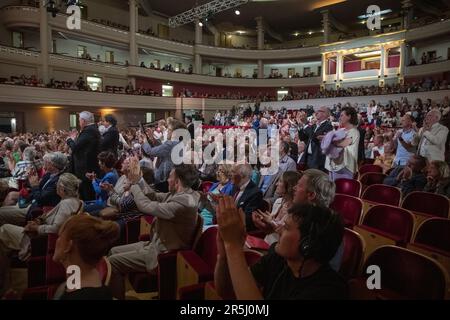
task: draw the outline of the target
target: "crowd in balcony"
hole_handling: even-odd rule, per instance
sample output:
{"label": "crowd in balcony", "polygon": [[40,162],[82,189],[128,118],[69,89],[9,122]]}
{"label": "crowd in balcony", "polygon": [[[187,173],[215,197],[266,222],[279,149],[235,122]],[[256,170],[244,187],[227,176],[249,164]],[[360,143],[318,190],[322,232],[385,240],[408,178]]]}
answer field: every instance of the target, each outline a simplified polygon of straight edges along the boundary
{"label": "crowd in balcony", "polygon": [[450,88],[449,83],[445,80],[435,80],[429,77],[428,77],[416,82],[414,82],[402,85],[398,84],[390,85],[386,84],[384,87],[374,86],[366,86],[331,89],[322,89],[314,93],[306,91],[294,91],[283,98],[284,101],[291,100],[316,99],[323,98],[349,97],[354,96],[367,96],[374,95],[397,94],[442,90],[446,90]]}

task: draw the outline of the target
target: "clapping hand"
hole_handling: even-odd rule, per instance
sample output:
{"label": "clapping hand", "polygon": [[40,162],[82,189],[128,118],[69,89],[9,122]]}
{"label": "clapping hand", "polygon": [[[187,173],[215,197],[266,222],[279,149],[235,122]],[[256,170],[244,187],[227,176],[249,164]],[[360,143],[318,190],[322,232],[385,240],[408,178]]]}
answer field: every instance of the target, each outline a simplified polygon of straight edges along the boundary
{"label": "clapping hand", "polygon": [[244,213],[241,209],[236,207],[233,197],[225,196],[220,198],[216,213],[220,236],[224,243],[225,247],[230,246],[236,246],[242,248],[245,242],[246,236]]}
{"label": "clapping hand", "polygon": [[135,184],[137,183],[141,180],[142,176],[142,172],[139,163],[139,159],[135,156],[131,157],[130,156],[129,165],[129,170],[127,174],[128,179],[131,184]]}
{"label": "clapping hand", "polygon": [[104,182],[100,184],[100,188],[105,191],[108,192],[112,191],[113,189],[113,185],[107,182]]}

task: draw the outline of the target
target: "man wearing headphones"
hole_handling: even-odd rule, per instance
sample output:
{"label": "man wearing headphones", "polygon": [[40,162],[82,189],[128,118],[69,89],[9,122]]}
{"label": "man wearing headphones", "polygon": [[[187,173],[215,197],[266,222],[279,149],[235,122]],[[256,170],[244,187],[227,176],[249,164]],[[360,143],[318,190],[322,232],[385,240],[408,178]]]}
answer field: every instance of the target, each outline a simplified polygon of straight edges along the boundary
{"label": "man wearing headphones", "polygon": [[271,246],[267,255],[263,256],[256,264],[249,269],[246,262],[243,248],[246,234],[242,210],[236,208],[232,198],[226,197],[220,199],[217,214],[219,232],[217,237],[218,255],[215,272],[215,286],[219,295],[227,299],[233,291],[238,300],[277,299],[305,299],[309,300],[336,299],[346,299],[348,296],[346,284],[342,277],[330,267],[329,262],[335,253],[342,240],[344,229],[340,216],[331,212],[328,208],[309,204],[303,205],[294,205],[289,211],[282,229],[279,242]]}

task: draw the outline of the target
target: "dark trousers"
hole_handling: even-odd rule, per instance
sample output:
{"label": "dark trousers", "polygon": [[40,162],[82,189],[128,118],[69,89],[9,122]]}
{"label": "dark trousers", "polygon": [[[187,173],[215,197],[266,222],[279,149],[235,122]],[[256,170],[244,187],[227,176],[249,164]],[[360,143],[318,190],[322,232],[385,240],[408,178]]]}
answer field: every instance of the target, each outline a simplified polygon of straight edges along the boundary
{"label": "dark trousers", "polygon": [[92,182],[84,178],[81,183],[79,188],[80,198],[84,201],[88,201],[95,200],[96,196],[94,188],[93,190]]}

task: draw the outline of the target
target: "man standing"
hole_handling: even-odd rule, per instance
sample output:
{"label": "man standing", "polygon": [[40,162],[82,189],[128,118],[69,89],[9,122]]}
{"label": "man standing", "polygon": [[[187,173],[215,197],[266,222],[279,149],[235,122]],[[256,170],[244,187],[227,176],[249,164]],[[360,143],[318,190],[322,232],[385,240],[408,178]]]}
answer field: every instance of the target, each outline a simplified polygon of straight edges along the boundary
{"label": "man standing", "polygon": [[90,112],[84,111],[79,114],[79,123],[81,131],[77,138],[77,132],[72,132],[67,142],[72,151],[72,172],[82,181],[80,185],[80,195],[81,199],[86,201],[95,200],[95,193],[90,180],[86,178],[86,173],[92,173],[93,172],[100,176],[100,173],[97,157],[99,153],[101,136],[98,129],[94,121],[94,115]]}
{"label": "man standing", "polygon": [[449,129],[439,123],[441,116],[441,112],[437,109],[433,109],[427,113],[424,122],[424,126],[420,130],[418,136],[420,140],[418,147],[418,154],[424,157],[429,161],[437,160],[438,161],[445,161],[445,148]]}
{"label": "man standing", "polygon": [[413,128],[413,119],[410,114],[405,114],[401,120],[402,129],[398,130],[394,138],[394,142],[397,150],[396,155],[394,161],[394,166],[405,166],[410,158],[416,151],[416,137],[417,133]]}
{"label": "man standing", "polygon": [[306,150],[305,155],[307,167],[311,169],[311,168],[318,169],[323,171],[325,164],[325,155],[322,154],[321,146],[321,141],[325,134],[333,130],[333,127],[329,120],[330,112],[328,108],[324,107],[320,107],[315,113],[317,121],[315,125],[303,129],[299,131],[300,140],[305,141],[306,145]]}
{"label": "man standing", "polygon": [[119,132],[116,126],[117,125],[117,121],[113,115],[109,114],[104,116],[104,121],[105,131],[102,136],[101,143],[100,151],[109,151],[113,153],[117,157],[119,142]]}

